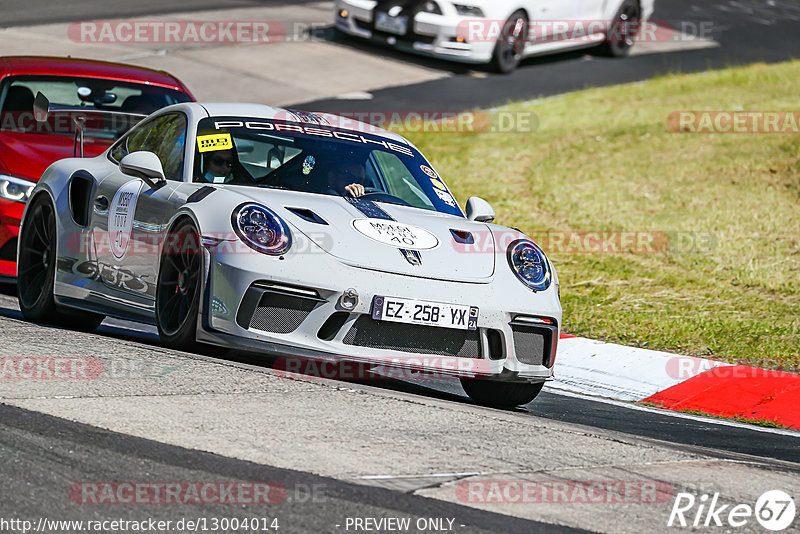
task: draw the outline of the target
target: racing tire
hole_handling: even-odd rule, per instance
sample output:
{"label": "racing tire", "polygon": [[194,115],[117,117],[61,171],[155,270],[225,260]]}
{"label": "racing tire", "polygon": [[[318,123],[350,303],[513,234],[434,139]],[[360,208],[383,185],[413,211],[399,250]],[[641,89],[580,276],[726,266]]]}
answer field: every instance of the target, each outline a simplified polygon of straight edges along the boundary
{"label": "racing tire", "polygon": [[54,207],[48,197],[40,195],[33,200],[20,230],[17,285],[18,302],[23,316],[28,321],[86,331],[95,330],[104,319],[103,315],[72,309],[63,309],[56,304],[54,297],[54,286],[57,262],[57,232]]}
{"label": "racing tire", "polygon": [[161,258],[156,291],[156,323],[160,339],[166,345],[172,348],[190,351],[198,345],[196,340],[203,267],[203,257],[199,234],[193,223],[187,220],[177,225],[167,236]]}
{"label": "racing tire", "polygon": [[641,21],[641,7],[638,0],[625,0],[616,14],[605,40],[598,48],[601,55],[620,58],[628,56],[635,43]]}
{"label": "racing tire", "polygon": [[502,31],[495,46],[490,64],[492,70],[501,74],[508,74],[514,71],[518,66],[522,60],[522,56],[527,38],[528,22],[524,11],[518,10],[512,14],[504,24]]}
{"label": "racing tire", "polygon": [[506,382],[477,379],[461,379],[462,386],[469,397],[478,404],[499,408],[511,408],[527,404],[535,399],[543,388],[544,382],[532,383]]}

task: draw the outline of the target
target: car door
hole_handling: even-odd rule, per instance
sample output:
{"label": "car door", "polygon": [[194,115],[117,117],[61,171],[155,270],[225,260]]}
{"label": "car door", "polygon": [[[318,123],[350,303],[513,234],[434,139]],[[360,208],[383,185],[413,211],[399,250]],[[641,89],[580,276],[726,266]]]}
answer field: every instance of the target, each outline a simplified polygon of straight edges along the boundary
{"label": "car door", "polygon": [[128,153],[144,150],[155,153],[160,159],[166,180],[153,189],[141,179],[123,174],[118,168],[98,183],[92,225],[98,271],[103,282],[109,288],[138,295],[148,300],[154,300],[160,248],[166,226],[178,207],[170,200],[177,187],[183,182],[187,117],[181,112],[161,115],[137,126],[110,153],[111,159],[117,163]]}
{"label": "car door", "polygon": [[534,26],[530,46],[536,49],[545,49],[567,48],[591,43],[587,40],[588,33],[602,33],[604,5],[610,0],[540,0],[529,3]]}

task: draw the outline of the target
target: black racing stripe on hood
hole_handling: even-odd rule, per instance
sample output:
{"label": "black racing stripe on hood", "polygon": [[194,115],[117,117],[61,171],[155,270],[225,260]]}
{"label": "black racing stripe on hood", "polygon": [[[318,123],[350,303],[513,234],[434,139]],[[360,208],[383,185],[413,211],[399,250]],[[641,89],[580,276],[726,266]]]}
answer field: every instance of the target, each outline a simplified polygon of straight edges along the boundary
{"label": "black racing stripe on hood", "polygon": [[344,198],[364,215],[369,218],[389,220],[396,220],[387,213],[374,202],[370,200],[357,198],[348,196]]}
{"label": "black racing stripe on hood", "polygon": [[[369,218],[396,221],[393,217],[387,213],[373,201],[366,199],[351,197],[344,197],[347,201],[357,209],[364,215]],[[422,257],[419,251],[414,250],[398,249],[404,259],[413,265],[422,265]]]}

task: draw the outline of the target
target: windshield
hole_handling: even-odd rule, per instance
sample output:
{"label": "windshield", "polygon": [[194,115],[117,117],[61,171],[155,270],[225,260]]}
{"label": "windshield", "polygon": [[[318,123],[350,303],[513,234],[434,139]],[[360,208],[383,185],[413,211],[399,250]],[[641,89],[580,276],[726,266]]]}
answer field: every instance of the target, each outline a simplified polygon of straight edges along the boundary
{"label": "windshield", "polygon": [[464,217],[453,196],[433,168],[417,150],[404,143],[384,137],[312,124],[234,117],[215,117],[200,120],[195,151],[194,181],[286,189],[294,191],[341,196],[356,196],[380,202],[393,203]]}
{"label": "windshield", "polygon": [[[191,100],[189,96],[180,91],[144,84],[123,82],[98,78],[42,76],[17,76],[9,79],[3,86],[0,95],[2,102],[0,121],[0,130],[51,134],[74,135],[75,129],[71,116],[78,114],[83,110],[98,110],[129,113],[139,115],[147,115],[165,106]],[[98,115],[86,115],[85,136],[109,139],[116,139],[142,118],[140,117],[124,118]],[[45,122],[38,123],[33,116],[33,102],[39,92],[45,95],[54,109],[66,108],[70,111],[53,111]]]}

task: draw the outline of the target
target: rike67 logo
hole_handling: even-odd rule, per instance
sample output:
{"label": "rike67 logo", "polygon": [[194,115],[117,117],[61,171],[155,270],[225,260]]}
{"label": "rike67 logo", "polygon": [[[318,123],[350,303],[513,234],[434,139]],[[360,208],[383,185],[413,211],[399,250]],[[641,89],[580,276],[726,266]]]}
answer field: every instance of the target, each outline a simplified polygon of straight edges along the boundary
{"label": "rike67 logo", "polygon": [[791,496],[782,490],[771,490],[761,494],[753,507],[749,504],[719,504],[719,492],[712,495],[704,494],[699,497],[689,493],[677,493],[667,525],[671,527],[728,527],[739,528],[749,526],[752,530],[754,518],[765,530],[776,532],[783,531],[791,527],[796,515],[796,505]]}

